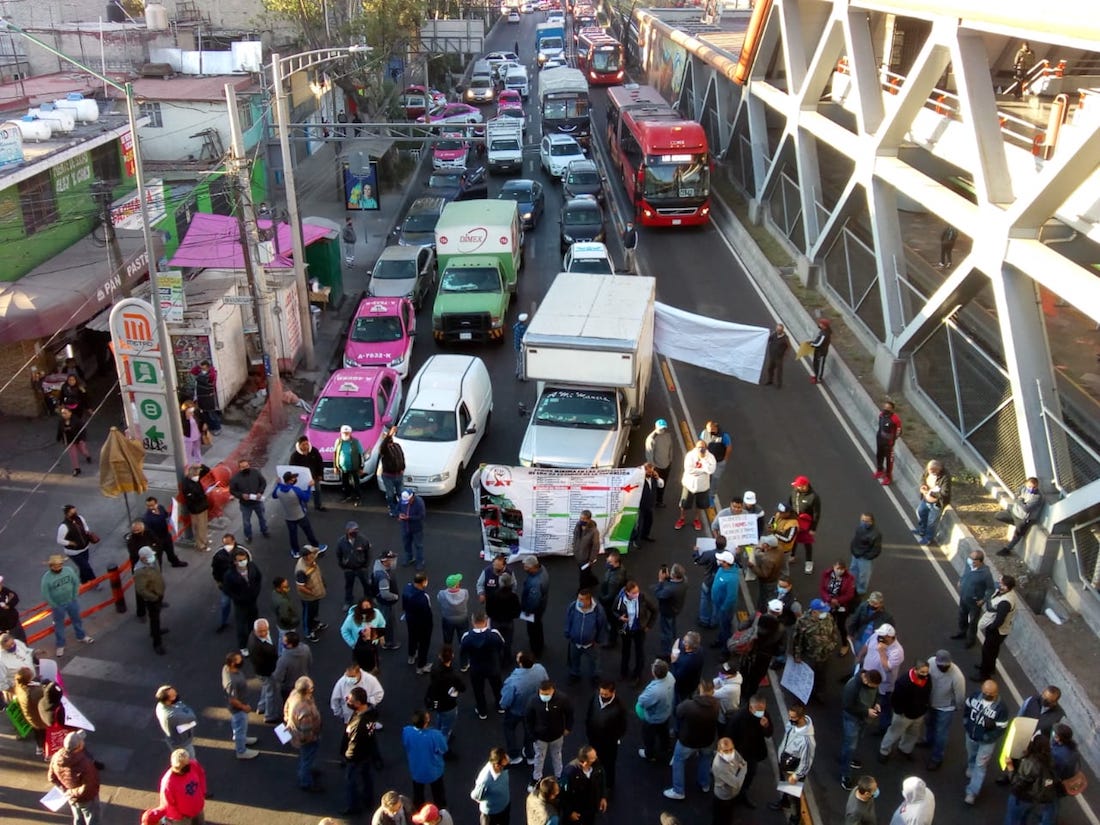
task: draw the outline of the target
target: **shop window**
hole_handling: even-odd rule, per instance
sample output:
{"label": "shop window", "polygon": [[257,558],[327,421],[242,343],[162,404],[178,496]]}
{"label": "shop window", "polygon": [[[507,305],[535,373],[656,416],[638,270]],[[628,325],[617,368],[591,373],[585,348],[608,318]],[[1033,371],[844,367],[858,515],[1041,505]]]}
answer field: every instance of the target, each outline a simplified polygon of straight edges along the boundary
{"label": "shop window", "polygon": [[114,183],[120,181],[122,176],[122,169],[118,142],[111,142],[95,148],[90,152],[94,178],[101,181],[106,181]]}
{"label": "shop window", "polygon": [[18,187],[23,214],[24,231],[29,236],[49,227],[58,221],[58,208],[52,183],[49,172],[45,172],[19,183]]}
{"label": "shop window", "polygon": [[142,102],[140,105],[140,115],[149,118],[149,122],[147,125],[151,128],[163,128],[163,123],[161,105],[159,102]]}

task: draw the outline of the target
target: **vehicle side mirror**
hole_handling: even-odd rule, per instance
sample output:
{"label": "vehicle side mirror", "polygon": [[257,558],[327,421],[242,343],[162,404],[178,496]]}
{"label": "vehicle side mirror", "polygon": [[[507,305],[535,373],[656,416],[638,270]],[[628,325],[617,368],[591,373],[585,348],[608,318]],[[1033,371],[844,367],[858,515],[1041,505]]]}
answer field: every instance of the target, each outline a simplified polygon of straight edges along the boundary
{"label": "vehicle side mirror", "polygon": [[[393,417],[389,415],[384,415],[381,420],[384,427],[388,428],[392,425],[393,421]],[[639,421],[640,423],[640,416],[638,416]]]}
{"label": "vehicle side mirror", "polygon": [[366,273],[369,276],[367,277],[372,277],[373,275],[373,271],[372,269],[368,269]]}
{"label": "vehicle side mirror", "polygon": [[528,414],[528,410],[524,402],[518,402],[518,415],[521,417],[526,417]]}
{"label": "vehicle side mirror", "polygon": [[307,423],[309,419],[308,415],[304,414],[300,416],[300,421],[304,423]]}
{"label": "vehicle side mirror", "polygon": [[464,434],[469,435],[474,435],[477,431],[477,427],[476,423],[471,423],[466,429]]}

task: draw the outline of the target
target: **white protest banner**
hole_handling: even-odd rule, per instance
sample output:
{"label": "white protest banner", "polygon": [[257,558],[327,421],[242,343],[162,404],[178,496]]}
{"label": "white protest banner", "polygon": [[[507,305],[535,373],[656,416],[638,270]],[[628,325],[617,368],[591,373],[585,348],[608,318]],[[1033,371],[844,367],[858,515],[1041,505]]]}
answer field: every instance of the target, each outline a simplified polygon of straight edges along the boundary
{"label": "white protest banner", "polygon": [[625,552],[636,522],[644,473],[643,468],[583,469],[576,470],[483,465],[471,478],[475,508],[482,523],[483,555],[486,559],[497,553],[545,555],[571,555],[572,532],[582,510],[590,510],[600,531],[602,548],[615,547]]}
{"label": "white protest banner", "polygon": [[811,667],[804,662],[795,662],[792,657],[787,659],[781,680],[781,686],[793,694],[804,704],[808,702],[814,683],[814,673]]}
{"label": "white protest banner", "polygon": [[719,517],[719,532],[727,539],[727,544],[730,548],[757,544],[759,539],[758,527],[759,521],[755,514],[744,513]]}
{"label": "white protest banner", "polygon": [[312,472],[307,466],[285,465],[276,465],[277,481],[283,483],[284,474],[290,472],[298,476],[294,486],[304,491],[310,490],[310,482],[312,479]]}

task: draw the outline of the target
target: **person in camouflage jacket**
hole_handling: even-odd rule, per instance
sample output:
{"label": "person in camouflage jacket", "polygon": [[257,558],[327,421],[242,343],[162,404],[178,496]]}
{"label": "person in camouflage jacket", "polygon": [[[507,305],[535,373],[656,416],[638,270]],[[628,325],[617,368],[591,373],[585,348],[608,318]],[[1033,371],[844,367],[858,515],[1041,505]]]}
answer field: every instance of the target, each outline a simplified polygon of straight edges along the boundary
{"label": "person in camouflage jacket", "polygon": [[814,681],[811,697],[819,693],[824,683],[828,663],[840,646],[840,638],[835,623],[830,616],[830,605],[819,599],[813,599],[809,608],[796,622],[792,640],[792,655],[796,663],[806,662],[814,671]]}

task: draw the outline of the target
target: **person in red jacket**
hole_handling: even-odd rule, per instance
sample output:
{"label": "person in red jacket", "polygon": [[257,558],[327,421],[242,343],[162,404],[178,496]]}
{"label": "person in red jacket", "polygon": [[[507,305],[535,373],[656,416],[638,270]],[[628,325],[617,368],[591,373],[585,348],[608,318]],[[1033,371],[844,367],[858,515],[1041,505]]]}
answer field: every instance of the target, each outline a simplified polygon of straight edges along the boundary
{"label": "person in red jacket", "polygon": [[885,400],[876,423],[876,470],[873,477],[885,486],[891,484],[894,464],[894,447],[897,440],[902,436],[902,421],[895,411],[895,403],[890,400]]}
{"label": "person in red jacket", "polygon": [[849,572],[846,562],[837,559],[829,570],[823,571],[821,578],[819,592],[820,598],[830,606],[832,618],[836,623],[841,642],[840,655],[847,654],[849,644],[847,629],[847,622],[854,603],[857,598],[855,577]]}
{"label": "person in red jacket", "polygon": [[161,778],[159,807],[152,812],[153,821],[157,822],[164,818],[176,825],[205,825],[204,810],[206,794],[206,780],[205,771],[197,760],[191,758],[187,751],[181,748],[173,751],[170,758],[170,767]]}

